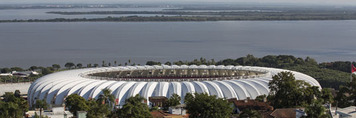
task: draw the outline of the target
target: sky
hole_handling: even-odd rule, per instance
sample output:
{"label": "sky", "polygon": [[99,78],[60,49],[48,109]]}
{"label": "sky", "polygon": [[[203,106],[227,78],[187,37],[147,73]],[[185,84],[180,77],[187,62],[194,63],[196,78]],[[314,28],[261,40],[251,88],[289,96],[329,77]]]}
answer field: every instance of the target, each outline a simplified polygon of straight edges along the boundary
{"label": "sky", "polygon": [[203,2],[201,3],[212,2],[230,2],[259,3],[282,3],[301,4],[319,4],[338,5],[356,5],[356,0],[0,0],[0,5],[3,4],[21,3],[25,4],[34,3],[137,3],[156,2],[162,2],[167,3],[174,2],[187,3],[192,2],[196,3]]}

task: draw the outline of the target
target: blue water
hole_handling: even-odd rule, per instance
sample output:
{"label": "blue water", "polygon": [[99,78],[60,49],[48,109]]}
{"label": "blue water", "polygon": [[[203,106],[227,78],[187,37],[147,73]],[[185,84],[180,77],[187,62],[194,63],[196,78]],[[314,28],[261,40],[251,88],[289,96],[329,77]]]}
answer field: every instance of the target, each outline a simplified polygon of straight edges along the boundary
{"label": "blue water", "polygon": [[218,22],[87,22],[65,23],[0,23],[0,67],[11,67],[13,66],[28,67],[32,65],[43,66],[49,66],[55,63],[63,65],[67,62],[82,63],[96,63],[101,64],[103,60],[110,62],[116,61],[123,64],[129,59],[133,62],[143,64],[147,61],[151,60],[162,61],[191,60],[195,58],[203,57],[216,60],[228,58],[236,58],[250,54],[260,57],[273,54],[274,55],[282,54],[293,55],[300,57],[310,56],[320,62],[324,61],[347,60],[356,61],[356,21],[222,21]]}
{"label": "blue water", "polygon": [[135,15],[144,16],[151,16],[162,15],[160,14],[92,14],[74,15],[70,15],[50,14],[45,12],[56,11],[64,11],[68,12],[72,11],[77,12],[101,11],[161,11],[165,8],[79,8],[61,9],[57,9],[51,8],[53,9],[7,9],[1,10],[0,8],[0,20],[11,20],[16,19],[20,20],[37,19],[44,19],[65,18],[104,18],[110,16],[114,17],[129,16]]}

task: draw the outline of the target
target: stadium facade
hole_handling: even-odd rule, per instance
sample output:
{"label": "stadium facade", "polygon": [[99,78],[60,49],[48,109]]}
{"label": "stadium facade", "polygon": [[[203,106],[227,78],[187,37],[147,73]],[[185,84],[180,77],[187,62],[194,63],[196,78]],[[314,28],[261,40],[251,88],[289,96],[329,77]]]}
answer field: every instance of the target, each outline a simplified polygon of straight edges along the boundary
{"label": "stadium facade", "polygon": [[[239,66],[228,66],[202,65],[198,66],[194,65],[189,66],[185,65],[180,66],[174,65],[171,66],[165,65],[159,66],[125,66],[113,67],[91,68],[79,69],[57,72],[40,78],[31,84],[28,93],[28,100],[31,107],[37,99],[42,99],[51,104],[57,106],[64,105],[65,97],[73,94],[77,94],[87,99],[97,99],[102,92],[101,91],[106,88],[111,90],[116,100],[116,104],[120,106],[124,104],[126,99],[137,94],[149,100],[149,97],[160,96],[169,98],[173,93],[181,95],[183,104],[184,98],[186,93],[202,93],[204,92],[210,95],[215,95],[221,98],[229,99],[234,98],[241,100],[249,97],[253,99],[260,95],[269,94],[268,83],[272,78],[272,76],[280,72],[289,70],[261,67]],[[296,79],[305,81],[311,85],[320,87],[320,84],[313,78],[307,75],[295,71],[291,71],[295,76]],[[147,102],[148,106],[150,103],[148,100]]]}

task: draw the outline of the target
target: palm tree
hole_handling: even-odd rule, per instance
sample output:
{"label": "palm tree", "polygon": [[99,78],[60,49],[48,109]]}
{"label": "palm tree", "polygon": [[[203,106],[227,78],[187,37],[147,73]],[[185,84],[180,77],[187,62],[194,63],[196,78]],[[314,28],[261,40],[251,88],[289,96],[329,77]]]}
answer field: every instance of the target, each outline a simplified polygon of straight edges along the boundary
{"label": "palm tree", "polygon": [[103,93],[99,96],[98,101],[98,102],[102,102],[102,104],[108,104],[110,108],[112,108],[114,103],[115,99],[114,95],[111,94],[111,90],[109,89],[103,89],[102,92]]}

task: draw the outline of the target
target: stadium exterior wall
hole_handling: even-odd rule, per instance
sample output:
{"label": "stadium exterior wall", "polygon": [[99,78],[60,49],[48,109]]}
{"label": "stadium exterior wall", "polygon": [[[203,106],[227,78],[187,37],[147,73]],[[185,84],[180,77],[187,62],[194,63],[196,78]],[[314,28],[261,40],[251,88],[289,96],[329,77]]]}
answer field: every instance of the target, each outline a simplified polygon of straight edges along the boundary
{"label": "stadium exterior wall", "polygon": [[[257,96],[269,93],[268,82],[272,80],[272,76],[280,72],[289,70],[261,67],[237,66],[208,66],[204,65],[198,66],[193,65],[189,66],[184,65],[180,66],[172,65],[174,66],[161,65],[163,66],[125,66],[113,67],[91,68],[79,69],[57,72],[40,78],[31,84],[28,91],[28,100],[31,107],[37,99],[44,99],[49,104],[60,106],[64,103],[65,97],[75,93],[87,99],[91,99],[92,98],[97,99],[101,93],[101,90],[106,88],[111,90],[117,100],[119,105],[123,105],[128,97],[138,94],[147,99],[152,96],[164,96],[168,98],[174,93],[180,95],[183,103],[184,99],[186,93],[202,93],[204,92],[210,95],[215,95],[219,97],[228,99],[232,98],[236,98],[241,100],[249,97],[253,99]],[[266,72],[263,76],[256,76],[247,78],[223,80],[203,81],[146,81],[126,81],[104,80],[90,78],[86,76],[88,73],[99,72],[107,72],[121,70],[150,69],[180,69],[178,68],[195,69],[225,69],[248,70],[254,70]],[[296,79],[305,81],[311,85],[321,87],[319,83],[313,78],[307,75],[295,71],[291,71],[295,76]],[[148,100],[147,104],[150,104]]]}

